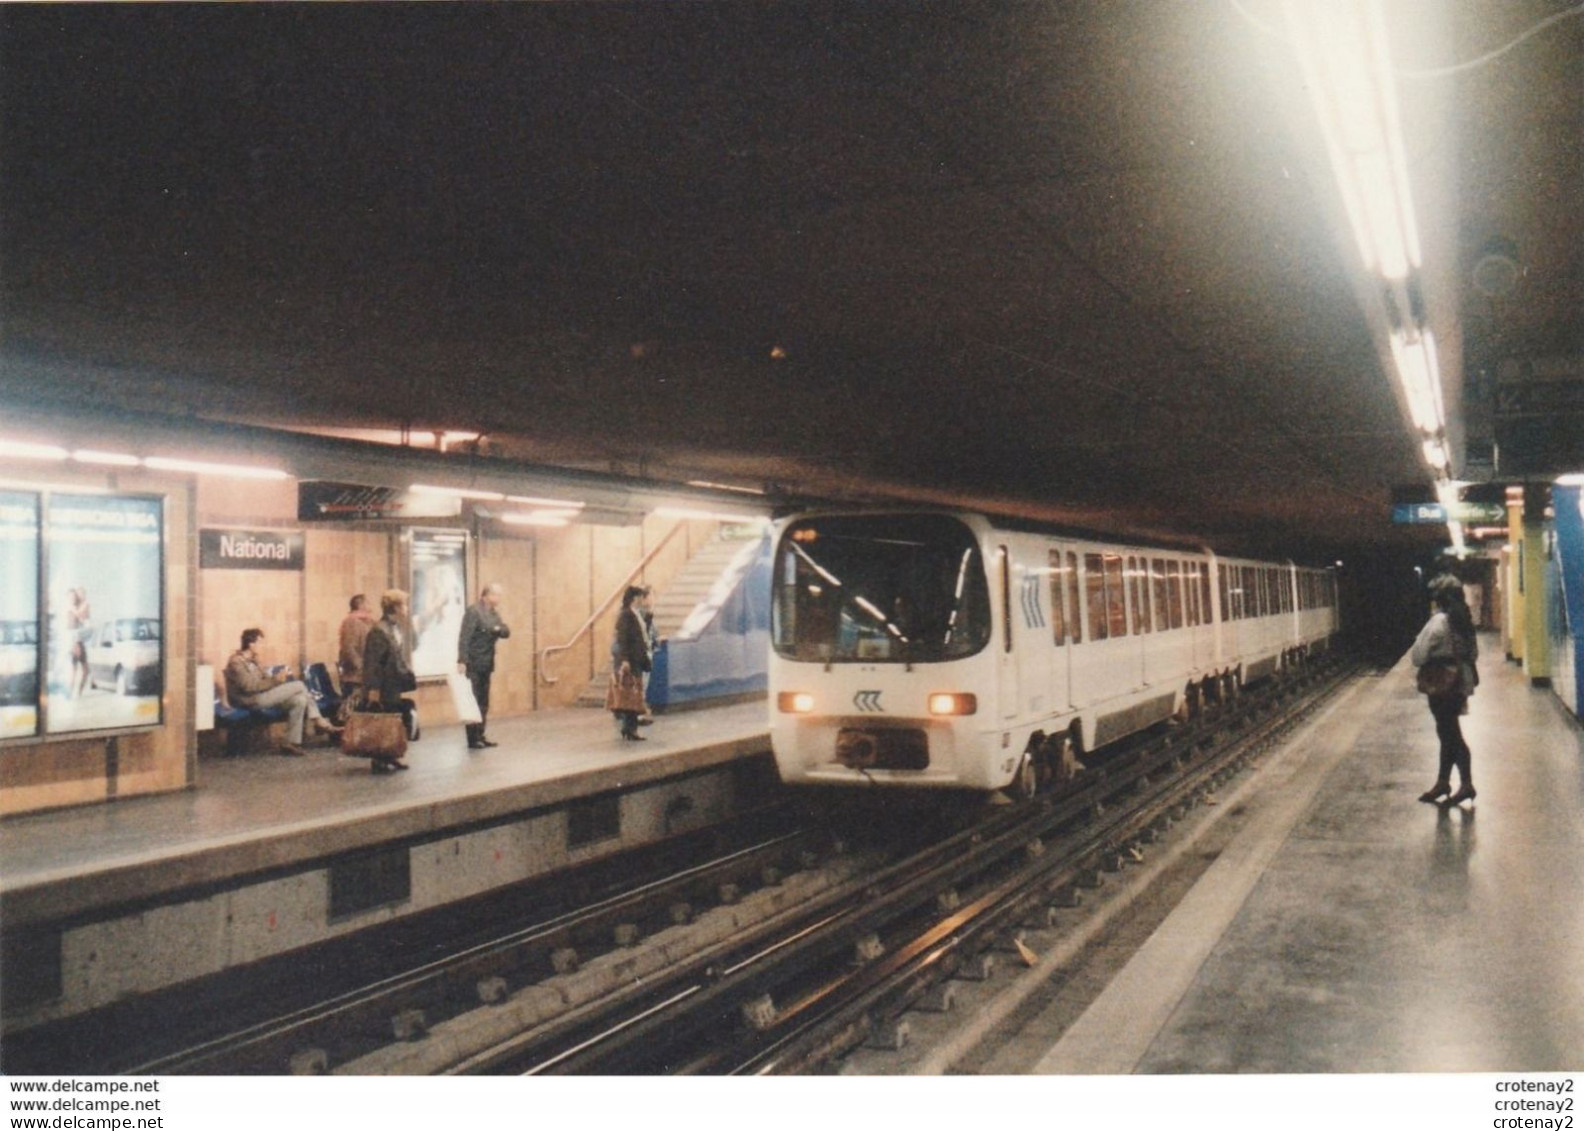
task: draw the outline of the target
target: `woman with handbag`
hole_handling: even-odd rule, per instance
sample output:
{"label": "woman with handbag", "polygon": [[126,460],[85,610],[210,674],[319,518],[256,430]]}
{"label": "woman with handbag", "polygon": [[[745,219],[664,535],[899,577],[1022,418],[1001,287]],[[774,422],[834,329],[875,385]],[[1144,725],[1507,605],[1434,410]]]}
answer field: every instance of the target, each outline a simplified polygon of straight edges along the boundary
{"label": "woman with handbag", "polygon": [[[1421,631],[1412,649],[1411,659],[1418,669],[1418,690],[1426,695],[1440,743],[1439,772],[1434,785],[1419,798],[1422,802],[1455,805],[1477,797],[1471,774],[1471,752],[1461,733],[1459,720],[1478,681],[1474,663],[1479,654],[1474,627],[1460,588],[1451,586],[1439,589],[1432,597],[1437,608]],[[1454,764],[1460,773],[1460,787],[1456,793],[1451,793],[1450,775]]]}
{"label": "woman with handbag", "polygon": [[644,736],[638,733],[639,719],[647,710],[644,700],[642,673],[650,671],[651,664],[646,629],[635,604],[645,593],[639,586],[629,586],[624,593],[621,612],[617,619],[612,649],[613,673],[606,704],[619,722],[621,738],[628,741],[644,741]]}

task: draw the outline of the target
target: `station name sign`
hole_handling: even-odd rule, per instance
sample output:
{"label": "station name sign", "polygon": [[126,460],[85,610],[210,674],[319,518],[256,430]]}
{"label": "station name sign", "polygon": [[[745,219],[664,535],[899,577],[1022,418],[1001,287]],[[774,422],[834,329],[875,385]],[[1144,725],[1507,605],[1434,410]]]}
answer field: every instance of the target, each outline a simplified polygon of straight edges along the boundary
{"label": "station name sign", "polygon": [[1393,522],[1413,524],[1443,524],[1454,520],[1467,525],[1475,524],[1486,525],[1506,523],[1506,508],[1499,503],[1459,502],[1447,506],[1437,503],[1395,504],[1393,508]]}
{"label": "station name sign", "polygon": [[304,568],[305,550],[305,537],[302,532],[202,529],[200,533],[200,567],[204,569],[232,569],[300,571]]}

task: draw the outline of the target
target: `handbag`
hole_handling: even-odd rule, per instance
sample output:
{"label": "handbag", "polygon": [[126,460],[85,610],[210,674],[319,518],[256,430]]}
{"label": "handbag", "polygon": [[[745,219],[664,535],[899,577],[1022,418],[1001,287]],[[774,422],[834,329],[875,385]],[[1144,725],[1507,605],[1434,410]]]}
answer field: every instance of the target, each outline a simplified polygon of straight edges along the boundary
{"label": "handbag", "polygon": [[622,675],[614,675],[607,690],[606,709],[611,711],[643,714],[648,712],[641,678],[632,672]]}
{"label": "handbag", "polygon": [[402,715],[398,712],[353,711],[349,716],[342,735],[341,747],[344,754],[383,759],[403,757],[407,748],[407,736],[404,730]]}
{"label": "handbag", "polygon": [[1459,673],[1455,665],[1441,662],[1432,662],[1419,667],[1417,679],[1417,691],[1428,696],[1451,694],[1460,690],[1461,684]]}

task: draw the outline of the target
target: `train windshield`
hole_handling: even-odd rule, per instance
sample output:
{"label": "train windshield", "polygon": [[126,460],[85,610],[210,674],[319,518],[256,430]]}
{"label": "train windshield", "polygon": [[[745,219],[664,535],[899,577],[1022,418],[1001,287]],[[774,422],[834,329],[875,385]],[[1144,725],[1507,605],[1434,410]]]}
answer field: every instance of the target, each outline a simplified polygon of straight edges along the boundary
{"label": "train windshield", "polygon": [[843,516],[802,520],[789,526],[781,537],[775,568],[772,638],[777,653],[789,659],[824,662],[930,662],[964,658],[984,649],[991,636],[991,606],[982,555],[975,539],[964,523],[946,516]]}

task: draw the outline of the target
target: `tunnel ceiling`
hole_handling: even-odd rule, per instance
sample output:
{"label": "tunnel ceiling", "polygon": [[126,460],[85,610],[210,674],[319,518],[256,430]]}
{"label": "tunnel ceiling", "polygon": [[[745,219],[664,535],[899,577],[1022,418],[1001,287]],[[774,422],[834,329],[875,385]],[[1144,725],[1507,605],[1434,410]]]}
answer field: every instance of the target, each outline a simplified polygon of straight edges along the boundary
{"label": "tunnel ceiling", "polygon": [[[1430,482],[1366,321],[1355,254],[1276,8],[1266,2],[1137,3],[917,4],[4,6],[0,13],[2,396],[17,403],[150,410],[297,427],[479,431],[498,455],[663,476],[771,483],[790,493],[958,502],[1121,532],[1178,534],[1237,549],[1316,555],[1440,535],[1390,524],[1391,490]],[[1430,30],[1393,25],[1416,188],[1423,181],[1429,296],[1473,474],[1491,474],[1498,375],[1516,364],[1577,375],[1580,350],[1584,20],[1558,19],[1491,60],[1475,61],[1566,9],[1561,3],[1411,5]],[[1506,466],[1566,471],[1570,440],[1544,428]]]}

